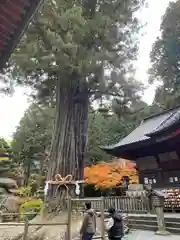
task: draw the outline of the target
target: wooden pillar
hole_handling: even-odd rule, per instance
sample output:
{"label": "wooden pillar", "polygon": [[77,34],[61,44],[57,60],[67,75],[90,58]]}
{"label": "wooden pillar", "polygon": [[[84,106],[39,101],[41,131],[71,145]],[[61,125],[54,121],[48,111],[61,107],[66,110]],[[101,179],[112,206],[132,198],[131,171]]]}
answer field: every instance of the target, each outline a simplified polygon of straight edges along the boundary
{"label": "wooden pillar", "polygon": [[105,219],[104,214],[104,209],[105,211],[104,206],[104,197],[101,197],[101,239],[104,240],[105,240],[105,228],[104,217]]}
{"label": "wooden pillar", "polygon": [[45,203],[44,201],[40,211],[40,215],[42,222],[44,218],[45,218],[46,214],[46,208]]}
{"label": "wooden pillar", "polygon": [[66,240],[72,240],[71,235],[71,231],[72,217],[72,202],[71,197],[68,197],[68,218],[67,222],[68,220],[67,225]]}
{"label": "wooden pillar", "polygon": [[0,223],[3,223],[3,219],[4,221],[3,216],[3,212],[0,212]]}
{"label": "wooden pillar", "polygon": [[27,219],[25,220],[24,229],[23,240],[27,240],[28,236],[28,230],[29,224]]}

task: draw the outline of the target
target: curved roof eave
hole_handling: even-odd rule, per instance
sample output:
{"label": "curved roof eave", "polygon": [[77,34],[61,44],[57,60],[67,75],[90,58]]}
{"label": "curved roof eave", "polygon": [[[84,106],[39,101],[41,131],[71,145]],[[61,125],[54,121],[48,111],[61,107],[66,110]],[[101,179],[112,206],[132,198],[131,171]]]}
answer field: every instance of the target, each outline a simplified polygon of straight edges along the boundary
{"label": "curved roof eave", "polygon": [[12,53],[16,47],[34,15],[36,13],[43,1],[44,0],[10,0],[6,1],[1,1],[0,4],[0,70],[2,71],[6,64]]}

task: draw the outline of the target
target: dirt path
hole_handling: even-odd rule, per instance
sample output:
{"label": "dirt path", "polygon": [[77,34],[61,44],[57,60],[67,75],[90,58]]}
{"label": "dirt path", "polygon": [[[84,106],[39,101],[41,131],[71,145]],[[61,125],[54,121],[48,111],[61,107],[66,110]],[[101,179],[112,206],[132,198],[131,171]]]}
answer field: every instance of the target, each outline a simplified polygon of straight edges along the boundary
{"label": "dirt path", "polygon": [[[21,237],[24,231],[24,227],[22,226],[10,226],[0,225],[0,239],[3,240],[17,240],[15,239],[19,240]],[[30,228],[30,231],[34,231],[38,228],[34,226]],[[38,217],[31,222],[37,222],[35,221],[39,222],[39,217]]]}
{"label": "dirt path", "polygon": [[[37,226],[33,226],[29,227],[28,232],[28,240],[35,240],[39,239],[41,240],[43,236],[43,240],[57,240],[64,239],[67,227],[67,225],[55,226],[50,225],[52,226],[45,226],[41,227]],[[21,240],[24,232],[24,226],[15,226],[17,227],[12,226],[8,226],[0,225],[0,240]],[[46,223],[51,222],[49,223],[67,222],[67,213],[61,213],[57,216],[53,218],[46,219],[42,221],[41,217],[36,217],[32,222],[42,223],[40,222]],[[82,217],[77,217],[73,216],[72,219],[72,226],[71,224],[72,230],[72,237],[78,236],[80,225],[81,225]]]}
{"label": "dirt path", "polygon": [[[34,240],[38,237],[40,240],[43,236],[44,237],[43,240],[60,240],[60,239],[64,240],[66,231],[67,229],[67,225],[60,226],[56,225],[58,226],[44,226],[36,232],[29,234],[29,236],[28,240]],[[73,215],[72,218],[71,229],[72,239],[77,239],[79,236],[79,231],[82,221],[82,216]],[[59,216],[57,216],[50,221],[53,222],[57,222],[55,223],[62,222],[67,222],[67,215],[68,214],[64,213]]]}
{"label": "dirt path", "polygon": [[[22,238],[24,231],[24,226],[9,226],[1,225],[0,223],[0,240],[20,240]],[[29,228],[29,233],[31,234],[35,232],[40,227],[38,226],[32,226],[30,227]],[[30,222],[35,223],[37,222],[38,223],[42,222],[42,218],[39,216],[38,216]],[[44,221],[46,222],[49,221],[49,217],[48,219]]]}
{"label": "dirt path", "polygon": [[[52,226],[47,226],[39,227],[35,226],[29,227],[28,236],[28,240],[60,240],[60,239],[64,240],[67,227],[66,225],[53,226],[51,225]],[[22,226],[15,227],[1,226],[0,224],[0,240],[21,240],[24,231],[24,227]],[[78,239],[79,237],[79,231],[82,221],[82,216],[80,216],[74,215],[73,217],[72,215],[72,220],[71,229],[72,239]],[[43,220],[44,224],[49,222],[54,223],[63,222],[67,222],[67,213],[60,213],[60,215],[49,219]],[[38,223],[42,222],[42,218],[38,217],[37,218],[32,221]],[[97,223],[97,232],[100,233],[99,228],[100,230],[100,221],[98,218]]]}

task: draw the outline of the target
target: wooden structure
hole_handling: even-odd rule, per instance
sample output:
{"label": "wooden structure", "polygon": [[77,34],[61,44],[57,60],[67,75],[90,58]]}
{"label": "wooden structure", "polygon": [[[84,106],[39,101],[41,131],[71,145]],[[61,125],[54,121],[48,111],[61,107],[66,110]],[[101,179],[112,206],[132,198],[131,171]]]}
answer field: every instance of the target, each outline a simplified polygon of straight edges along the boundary
{"label": "wooden structure", "polygon": [[76,237],[79,237],[79,231],[78,233],[76,229],[73,229],[73,221],[72,223],[73,215],[73,208],[74,202],[83,204],[83,206],[86,201],[92,201],[90,202],[98,201],[100,205],[100,217],[101,215],[100,222],[100,231],[97,231],[97,235],[93,238],[96,239],[101,239],[105,240],[106,238],[105,231],[105,227],[104,220],[105,222],[104,209],[104,197],[100,198],[92,199],[93,198],[85,199],[73,199],[69,197],[67,200],[68,204],[68,215],[66,220],[61,222],[58,222],[44,221],[43,216],[42,214],[41,218],[42,221],[39,221],[40,219],[37,221],[28,221],[27,219],[23,222],[17,222],[9,223],[11,222],[5,223],[1,223],[1,226],[4,226],[9,227],[7,226],[15,227],[22,226],[24,227],[23,231],[15,238],[26,240],[29,239],[29,235],[33,234],[36,231],[30,227],[34,226],[38,227],[49,226],[64,226],[64,228],[63,229],[59,229],[59,235],[58,235],[60,239],[72,240],[73,239],[79,239]]}
{"label": "wooden structure", "polygon": [[141,184],[151,184],[153,188],[157,188],[164,189],[170,196],[165,203],[166,207],[180,209],[180,146],[180,107],[176,107],[176,108],[168,110],[156,115],[150,117],[143,120],[141,124],[132,132],[118,143],[114,145],[101,148],[108,153],[114,156],[136,161],[136,165],[139,172],[139,179]]}
{"label": "wooden structure", "polygon": [[[107,212],[110,206],[114,206],[118,211],[125,213],[132,213],[145,214],[149,212],[149,201],[147,197],[146,196],[136,197],[126,197],[128,196],[118,197],[115,196],[111,197],[103,197],[104,205],[104,210]],[[100,198],[84,198],[80,199],[76,198],[78,199],[73,199],[74,208],[78,211],[84,209],[85,200],[86,202],[88,199],[92,201],[91,202],[92,208],[96,210],[96,211],[100,211],[101,207],[100,202]]]}
{"label": "wooden structure", "polygon": [[0,0],[0,67],[1,71],[3,69],[11,54],[17,45],[21,37],[31,20],[33,16],[42,2],[44,1],[40,0]]}

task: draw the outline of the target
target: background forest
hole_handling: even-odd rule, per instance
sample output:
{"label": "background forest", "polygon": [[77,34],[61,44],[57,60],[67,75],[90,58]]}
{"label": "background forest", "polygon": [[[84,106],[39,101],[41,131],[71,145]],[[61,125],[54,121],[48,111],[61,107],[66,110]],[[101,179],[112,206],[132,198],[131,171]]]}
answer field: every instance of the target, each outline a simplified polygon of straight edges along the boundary
{"label": "background forest", "polygon": [[[47,159],[52,143],[52,132],[54,124],[57,131],[57,113],[59,120],[66,112],[61,100],[57,100],[57,88],[68,90],[72,93],[69,85],[64,85],[65,81],[74,82],[73,88],[82,87],[81,97],[85,97],[83,91],[88,95],[88,103],[84,108],[88,107],[87,116],[84,111],[84,121],[88,122],[88,136],[87,151],[84,157],[85,166],[113,158],[100,150],[100,146],[116,143],[134,129],[144,118],[180,104],[179,75],[179,53],[180,45],[179,40],[180,28],[180,1],[171,3],[162,19],[161,30],[161,35],[154,44],[150,55],[152,66],[149,70],[149,83],[159,82],[154,101],[151,107],[141,100],[144,85],[135,79],[132,61],[136,59],[138,50],[137,37],[140,25],[134,14],[142,6],[144,1],[117,1],[115,5],[108,1],[99,5],[100,11],[95,11],[94,4],[88,5],[79,5],[72,8],[73,1],[48,1],[42,8],[39,15],[31,25],[10,62],[11,68],[7,71],[17,84],[31,86],[33,90],[32,103],[26,111],[15,132],[11,144],[11,149],[14,160],[23,168],[26,184],[32,171],[37,172],[40,168],[44,176],[47,169]],[[118,6],[118,14],[113,13]],[[82,102],[76,98],[76,104]],[[79,121],[76,115],[74,121]],[[77,93],[71,96],[78,97]],[[85,125],[82,131],[86,132]],[[86,85],[84,90],[82,83]],[[119,12],[123,13],[121,18]],[[65,93],[61,92],[61,97]],[[59,134],[63,128],[62,124],[61,128]],[[61,24],[57,23],[61,20]],[[118,22],[118,29],[116,24]]]}

